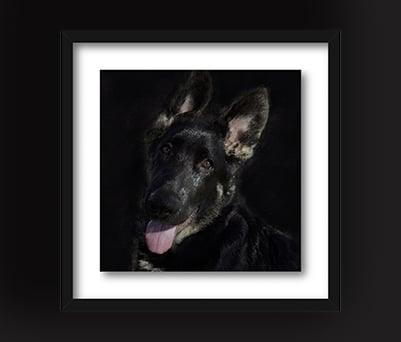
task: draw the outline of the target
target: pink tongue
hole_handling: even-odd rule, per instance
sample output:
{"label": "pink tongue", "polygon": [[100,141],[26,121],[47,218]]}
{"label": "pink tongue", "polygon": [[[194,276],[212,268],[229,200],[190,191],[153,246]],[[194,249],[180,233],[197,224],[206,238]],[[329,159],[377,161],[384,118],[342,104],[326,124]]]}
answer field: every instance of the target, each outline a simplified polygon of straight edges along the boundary
{"label": "pink tongue", "polygon": [[166,224],[156,220],[151,220],[148,224],[146,230],[146,235],[145,233],[147,245],[150,251],[154,253],[161,254],[165,253],[166,251],[170,249],[173,243],[177,226]]}

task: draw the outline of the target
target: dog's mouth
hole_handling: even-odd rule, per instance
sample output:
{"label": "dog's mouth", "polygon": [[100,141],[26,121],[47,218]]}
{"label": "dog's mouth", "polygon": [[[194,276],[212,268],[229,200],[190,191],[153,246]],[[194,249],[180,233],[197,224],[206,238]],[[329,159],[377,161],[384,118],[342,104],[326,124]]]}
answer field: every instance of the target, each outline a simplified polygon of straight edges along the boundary
{"label": "dog's mouth", "polygon": [[158,254],[162,254],[168,251],[172,247],[175,237],[179,232],[188,227],[194,218],[197,211],[195,210],[185,221],[177,225],[173,225],[156,220],[150,220],[146,228],[145,236],[147,245],[149,250],[154,253]]}

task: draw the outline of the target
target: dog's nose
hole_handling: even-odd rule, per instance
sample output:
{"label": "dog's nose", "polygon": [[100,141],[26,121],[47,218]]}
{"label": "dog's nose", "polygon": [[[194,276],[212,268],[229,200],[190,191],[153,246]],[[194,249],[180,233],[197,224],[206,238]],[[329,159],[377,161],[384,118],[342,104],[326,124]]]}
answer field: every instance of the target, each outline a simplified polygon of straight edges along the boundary
{"label": "dog's nose", "polygon": [[148,197],[146,201],[146,209],[148,213],[152,218],[163,219],[167,218],[172,215],[179,211],[180,207],[180,202],[177,196],[166,191],[160,190],[156,190],[151,193]]}

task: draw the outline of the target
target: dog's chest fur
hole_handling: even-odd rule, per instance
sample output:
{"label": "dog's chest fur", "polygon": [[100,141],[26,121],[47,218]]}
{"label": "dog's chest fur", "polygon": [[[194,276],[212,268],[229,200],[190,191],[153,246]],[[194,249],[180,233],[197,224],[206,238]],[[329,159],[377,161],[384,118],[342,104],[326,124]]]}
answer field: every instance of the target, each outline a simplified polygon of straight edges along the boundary
{"label": "dog's chest fur", "polygon": [[234,205],[224,209],[221,216],[216,219],[213,223],[201,231],[187,238],[179,244],[175,245],[171,250],[161,256],[146,252],[139,257],[138,269],[144,271],[281,271],[285,270],[292,271],[299,271],[299,264],[293,242],[289,237],[272,227],[264,225],[259,220],[254,218],[246,209],[240,206]]}

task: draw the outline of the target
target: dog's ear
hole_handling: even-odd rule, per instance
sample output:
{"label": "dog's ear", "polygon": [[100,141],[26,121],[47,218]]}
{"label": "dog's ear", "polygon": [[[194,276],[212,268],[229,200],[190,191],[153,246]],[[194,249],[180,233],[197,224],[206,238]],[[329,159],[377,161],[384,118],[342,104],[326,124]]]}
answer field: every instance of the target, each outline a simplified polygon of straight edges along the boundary
{"label": "dog's ear", "polygon": [[268,119],[269,113],[269,99],[267,89],[262,87],[250,91],[236,100],[227,108],[224,111],[223,117],[226,125],[226,132],[224,144],[227,155],[233,156],[241,160],[249,159],[252,155],[262,133]]}
{"label": "dog's ear", "polygon": [[167,108],[161,113],[148,133],[148,138],[153,139],[160,135],[179,117],[188,113],[196,115],[200,115],[210,101],[212,92],[212,83],[210,75],[207,71],[192,71],[186,81],[178,87],[168,101]]}
{"label": "dog's ear", "polygon": [[209,102],[211,97],[212,89],[212,84],[210,76],[207,71],[192,71],[186,81],[179,86],[170,100],[167,116],[171,117],[175,117],[182,114],[191,112],[199,115]]}

